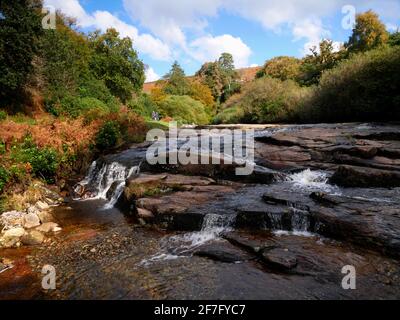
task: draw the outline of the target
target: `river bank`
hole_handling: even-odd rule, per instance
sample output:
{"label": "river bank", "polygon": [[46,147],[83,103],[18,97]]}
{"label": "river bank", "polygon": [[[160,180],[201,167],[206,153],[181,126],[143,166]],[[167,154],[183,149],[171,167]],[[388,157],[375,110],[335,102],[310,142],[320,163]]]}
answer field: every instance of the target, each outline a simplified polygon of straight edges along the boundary
{"label": "river bank", "polygon": [[[96,162],[74,196],[82,198],[53,209],[53,216],[62,228],[49,242],[35,247],[0,250],[1,257],[18,262],[21,267],[8,269],[0,274],[0,298],[85,299],[188,299],[192,298],[235,299],[399,299],[400,193],[400,128],[396,125],[360,124],[257,127],[255,135],[256,169],[253,180],[232,179],[223,166],[173,166],[154,167],[142,165],[147,145],[137,145],[120,153],[106,156]],[[40,287],[41,268],[45,264],[53,265],[57,272],[57,290],[44,292]],[[348,265],[355,266],[358,287],[354,290],[344,290],[342,286],[342,268]]]}

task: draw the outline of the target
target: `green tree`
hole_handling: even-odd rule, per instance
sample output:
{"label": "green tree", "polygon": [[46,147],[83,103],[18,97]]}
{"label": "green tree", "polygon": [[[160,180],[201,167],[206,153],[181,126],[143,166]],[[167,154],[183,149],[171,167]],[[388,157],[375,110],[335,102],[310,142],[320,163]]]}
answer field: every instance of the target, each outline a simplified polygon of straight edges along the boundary
{"label": "green tree", "polygon": [[189,93],[190,88],[184,71],[177,61],[175,61],[172,66],[170,71],[163,77],[166,82],[165,83],[164,87],[164,91],[166,94],[177,95],[185,95]]}
{"label": "green tree", "polygon": [[38,41],[42,31],[40,14],[42,5],[40,0],[0,0],[0,11],[1,15],[0,24],[0,106],[17,106],[21,101],[24,96],[24,87],[33,68],[32,61],[38,50]]}
{"label": "green tree", "polygon": [[210,88],[215,99],[218,103],[226,101],[232,94],[238,92],[240,89],[240,84],[238,81],[238,75],[234,67],[234,63],[232,55],[228,53],[222,53],[220,57],[217,61],[205,63],[195,75],[200,78],[202,82]]}
{"label": "green tree", "polygon": [[269,60],[265,63],[262,69],[258,71],[256,77],[259,78],[264,76],[268,76],[279,79],[283,81],[291,79],[291,80],[295,80],[299,75],[301,63],[299,59],[293,57],[285,56],[280,56]]}
{"label": "green tree", "polygon": [[388,33],[384,24],[380,21],[379,17],[376,13],[371,10],[361,14],[356,15],[356,23],[351,36],[346,44],[346,48],[351,52],[363,52],[384,44],[388,41]]}
{"label": "green tree", "polygon": [[389,38],[388,43],[390,46],[399,46],[400,44],[400,31],[396,31],[396,32],[390,34]]}
{"label": "green tree", "polygon": [[132,40],[127,37],[121,39],[117,30],[110,28],[103,34],[97,31],[91,34],[89,38],[91,46],[94,52],[90,62],[90,67],[93,73],[99,78],[104,80],[111,93],[120,99],[124,103],[131,98],[133,92],[138,92],[142,87],[145,79],[144,66],[143,62],[139,59],[137,53],[132,47]]}
{"label": "green tree", "polygon": [[343,50],[336,51],[334,47],[333,41],[329,40],[322,40],[319,45],[319,50],[315,46],[309,50],[312,52],[304,58],[302,63],[300,67],[300,73],[298,77],[298,83],[305,85],[310,85],[317,84],[323,72],[326,70],[332,69],[341,59],[343,59],[345,54]]}

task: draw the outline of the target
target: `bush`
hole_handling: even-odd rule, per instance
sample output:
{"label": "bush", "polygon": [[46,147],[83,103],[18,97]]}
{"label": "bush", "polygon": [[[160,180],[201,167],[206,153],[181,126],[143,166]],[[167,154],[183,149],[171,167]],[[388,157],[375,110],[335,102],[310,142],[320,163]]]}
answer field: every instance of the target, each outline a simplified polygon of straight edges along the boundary
{"label": "bush", "polygon": [[119,124],[115,121],[108,121],[103,124],[103,125],[96,136],[96,147],[100,150],[107,150],[117,146],[118,142],[121,137],[121,133]]}
{"label": "bush", "polygon": [[307,88],[302,88],[294,82],[290,80],[284,81],[267,77],[256,80],[245,87],[241,95],[234,96],[224,105],[224,109],[215,117],[214,122],[233,123],[237,122],[252,123],[278,122],[289,121],[293,121],[295,117],[297,108],[301,105],[303,100],[309,91]]}
{"label": "bush", "polygon": [[28,164],[29,169],[31,169],[35,176],[39,178],[43,178],[46,182],[53,183],[59,164],[59,158],[57,153],[54,149],[50,148],[40,148],[36,145],[35,145],[31,136],[27,136],[24,140],[22,144],[12,146],[12,153],[11,157],[14,162]]}
{"label": "bush", "polygon": [[1,110],[0,111],[0,121],[5,120],[7,117],[7,113],[5,111]]}
{"label": "bush", "polygon": [[320,83],[315,93],[307,104],[308,104],[307,110],[311,113],[311,120],[307,114],[303,116],[305,121],[361,121],[400,120],[400,47],[386,48],[385,47],[367,52],[354,55],[348,60],[342,62],[334,69],[324,72],[321,78]]}
{"label": "bush", "polygon": [[208,116],[204,105],[200,101],[195,100],[188,96],[169,96],[158,104],[158,109],[163,117],[172,117],[176,121],[181,123],[192,124],[192,123],[199,124],[207,124],[210,120]]}
{"label": "bush", "polygon": [[10,175],[8,171],[2,166],[0,166],[0,194],[3,190],[3,189],[8,182],[10,177]]}
{"label": "bush", "polygon": [[135,97],[128,102],[128,105],[129,109],[142,116],[150,119],[153,111],[157,110],[157,106],[156,105],[152,100],[146,93],[143,93]]}

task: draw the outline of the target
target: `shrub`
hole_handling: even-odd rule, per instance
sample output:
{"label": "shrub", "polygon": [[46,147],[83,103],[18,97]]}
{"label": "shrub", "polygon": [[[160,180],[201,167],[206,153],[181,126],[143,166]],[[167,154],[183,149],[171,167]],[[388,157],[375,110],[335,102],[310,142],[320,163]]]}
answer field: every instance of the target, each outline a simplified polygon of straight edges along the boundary
{"label": "shrub", "polygon": [[7,117],[7,113],[5,111],[1,110],[0,111],[0,121],[5,120]]}
{"label": "shrub", "polygon": [[146,93],[142,93],[129,101],[128,104],[129,109],[142,116],[146,118],[151,118],[151,115],[153,111],[157,110],[157,106],[156,105],[152,100]]}
{"label": "shrub", "polygon": [[10,175],[8,171],[2,166],[0,166],[0,194],[3,190],[3,189],[8,182],[10,177]]}
{"label": "shrub", "polygon": [[393,47],[391,48],[382,48],[354,55],[348,60],[342,62],[335,68],[324,73],[321,78],[319,87],[308,103],[308,110],[313,110],[313,116],[312,121],[363,121],[396,120],[400,119],[400,47]]}
{"label": "shrub", "polygon": [[198,124],[207,124],[209,121],[209,117],[206,112],[204,105],[200,101],[195,100],[188,96],[169,96],[158,105],[158,109],[162,116],[163,117],[171,117],[178,122],[183,123],[189,124],[193,123]]}
{"label": "shrub", "polygon": [[100,150],[107,150],[117,146],[118,142],[121,137],[120,127],[118,123],[115,121],[108,121],[103,124],[103,125],[96,136],[96,147]]}
{"label": "shrub", "polygon": [[294,82],[290,80],[284,81],[267,77],[265,77],[248,84],[244,89],[241,95],[234,96],[224,105],[224,109],[215,119],[216,122],[232,123],[236,122],[255,123],[273,122],[292,121],[296,114],[296,109],[301,105],[304,98],[307,94],[308,88],[302,88]]}
{"label": "shrub", "polygon": [[28,166],[37,177],[42,178],[49,183],[53,183],[59,163],[59,158],[57,153],[54,149],[50,148],[39,148],[33,141],[32,136],[27,136],[24,140],[22,144],[17,144],[12,147],[12,158],[15,162],[19,163],[30,164]]}

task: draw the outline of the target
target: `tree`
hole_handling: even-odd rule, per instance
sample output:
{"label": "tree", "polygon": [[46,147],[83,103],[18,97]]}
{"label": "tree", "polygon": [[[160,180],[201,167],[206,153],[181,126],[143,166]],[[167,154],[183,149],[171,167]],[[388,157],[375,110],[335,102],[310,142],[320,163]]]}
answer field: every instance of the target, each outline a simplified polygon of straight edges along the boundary
{"label": "tree", "polygon": [[192,98],[201,102],[206,106],[210,108],[214,105],[214,98],[211,91],[209,87],[200,82],[200,81],[196,79],[190,81],[190,95]]}
{"label": "tree", "polygon": [[268,76],[279,79],[283,81],[291,79],[291,80],[295,80],[299,75],[301,63],[299,59],[293,57],[285,56],[280,56],[269,60],[265,63],[262,69],[257,73],[256,77],[259,78],[264,76]]}
{"label": "tree", "polygon": [[321,40],[318,50],[315,46],[309,50],[312,52],[304,58],[302,63],[300,67],[300,73],[298,77],[298,83],[305,85],[310,85],[317,84],[323,72],[326,70],[332,69],[340,60],[344,58],[344,50],[335,50],[332,40]]}
{"label": "tree", "polygon": [[399,46],[400,44],[400,31],[396,31],[396,32],[390,34],[389,38],[388,43],[390,46]]}
{"label": "tree", "polygon": [[351,36],[346,44],[346,48],[351,52],[363,52],[385,44],[388,40],[388,33],[384,24],[379,20],[379,16],[371,10],[364,13],[356,15],[356,23]]}
{"label": "tree", "polygon": [[132,47],[132,40],[128,37],[121,39],[118,32],[112,28],[107,30],[103,35],[98,31],[91,34],[89,38],[91,46],[94,52],[91,59],[90,64],[91,69],[97,77],[104,80],[111,93],[120,99],[124,103],[132,96],[132,92],[138,92],[142,87],[145,79],[144,64],[138,57],[137,53]]}
{"label": "tree", "polygon": [[33,68],[32,61],[38,51],[38,41],[42,33],[41,20],[40,14],[42,5],[40,0],[0,0],[0,11],[1,15],[0,22],[0,104],[4,106],[21,104],[24,93],[24,87]]}
{"label": "tree", "polygon": [[210,88],[215,99],[218,103],[226,101],[232,94],[240,90],[240,85],[238,81],[238,75],[234,67],[234,63],[232,55],[228,53],[223,53],[218,60],[214,62],[210,62],[203,64],[200,70],[195,75],[200,78],[202,82]]}
{"label": "tree", "polygon": [[184,70],[181,67],[177,61],[175,61],[172,66],[170,71],[162,78],[164,78],[166,82],[164,88],[165,93],[173,95],[187,95],[189,92],[189,84],[186,78]]}

